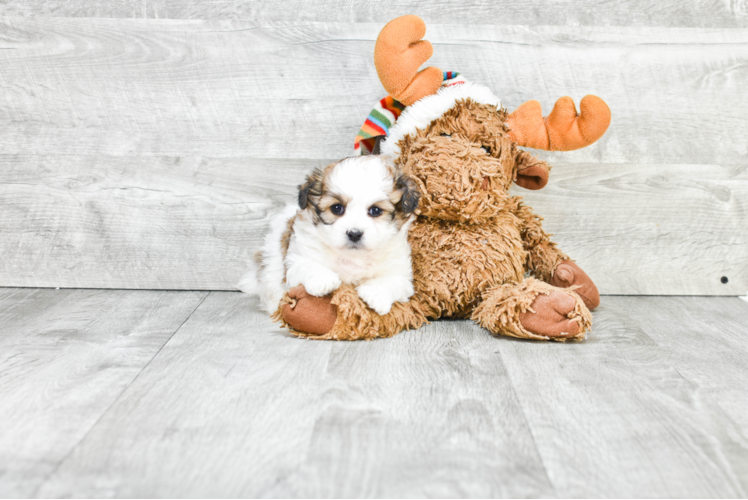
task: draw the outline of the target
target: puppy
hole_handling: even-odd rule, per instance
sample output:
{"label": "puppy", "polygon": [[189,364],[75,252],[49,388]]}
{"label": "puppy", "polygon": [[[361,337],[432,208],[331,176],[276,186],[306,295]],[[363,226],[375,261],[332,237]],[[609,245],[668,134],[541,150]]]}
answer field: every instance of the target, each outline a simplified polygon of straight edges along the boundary
{"label": "puppy", "polygon": [[264,309],[270,313],[275,312],[284,294],[293,287],[303,285],[308,293],[315,296],[325,296],[344,284],[355,286],[361,299],[380,315],[388,313],[395,301],[405,302],[413,295],[411,255],[407,234],[419,201],[419,189],[412,180],[375,155],[348,158],[313,172],[299,188],[298,205],[289,205],[271,221],[271,229],[256,257],[258,268],[243,278],[238,286],[240,290],[260,296]]}

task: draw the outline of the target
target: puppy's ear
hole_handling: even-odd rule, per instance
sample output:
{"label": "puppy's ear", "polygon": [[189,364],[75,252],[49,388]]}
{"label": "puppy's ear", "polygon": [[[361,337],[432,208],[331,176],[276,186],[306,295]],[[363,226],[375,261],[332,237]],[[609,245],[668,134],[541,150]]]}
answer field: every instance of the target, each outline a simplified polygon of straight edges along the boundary
{"label": "puppy's ear", "polygon": [[298,202],[300,209],[306,209],[310,203],[310,199],[318,198],[322,192],[324,173],[321,169],[317,168],[308,176],[303,184],[299,186]]}
{"label": "puppy's ear", "polygon": [[414,212],[418,206],[421,194],[419,189],[415,182],[409,177],[403,174],[401,174],[396,177],[395,186],[395,192],[400,194],[400,199],[395,205],[396,209],[406,214],[410,214]]}

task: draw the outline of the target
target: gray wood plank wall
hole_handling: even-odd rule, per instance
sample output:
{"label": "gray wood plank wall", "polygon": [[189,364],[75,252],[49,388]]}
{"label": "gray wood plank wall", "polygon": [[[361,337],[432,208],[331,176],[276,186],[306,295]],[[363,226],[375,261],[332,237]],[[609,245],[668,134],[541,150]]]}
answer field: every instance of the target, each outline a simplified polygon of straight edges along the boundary
{"label": "gray wood plank wall", "polygon": [[0,10],[5,15],[41,15],[62,17],[160,18],[179,19],[240,19],[258,22],[294,21],[313,22],[371,22],[384,23],[398,16],[416,13],[429,23],[445,23],[502,25],[511,24],[525,25],[710,27],[721,28],[748,27],[748,2],[744,0],[690,0],[686,2],[671,0],[656,2],[644,0],[576,0],[572,2],[533,0],[518,2],[511,0],[465,0],[458,3],[448,0],[431,0],[427,2],[411,0],[367,2],[352,0],[265,0],[4,0]]}
{"label": "gray wood plank wall", "polygon": [[419,13],[428,23],[427,37],[436,45],[431,63],[489,85],[510,109],[529,99],[538,99],[547,111],[559,96],[602,95],[613,109],[613,122],[606,136],[593,147],[570,153],[537,153],[555,165],[548,188],[535,193],[517,189],[546,220],[545,226],[607,294],[745,294],[748,287],[748,5],[744,0],[725,2],[594,2],[517,4],[509,2],[462,4],[459,9],[445,2],[382,4],[328,1],[305,5],[300,2],[184,1],[10,1],[0,10],[0,104],[0,286],[186,289],[233,289],[274,210],[295,197],[295,187],[308,169],[350,154],[352,139],[374,102],[385,95],[372,64],[373,41],[386,20],[405,13]]}

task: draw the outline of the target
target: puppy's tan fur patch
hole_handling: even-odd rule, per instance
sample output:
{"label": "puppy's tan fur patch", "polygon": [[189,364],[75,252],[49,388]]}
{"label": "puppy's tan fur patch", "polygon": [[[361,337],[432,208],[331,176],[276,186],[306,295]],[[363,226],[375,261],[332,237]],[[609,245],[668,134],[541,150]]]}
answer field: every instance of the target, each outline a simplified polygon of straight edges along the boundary
{"label": "puppy's tan fur patch", "polygon": [[282,236],[281,241],[281,247],[283,259],[285,260],[293,233],[293,227],[297,217],[296,215],[288,220],[287,227]]}

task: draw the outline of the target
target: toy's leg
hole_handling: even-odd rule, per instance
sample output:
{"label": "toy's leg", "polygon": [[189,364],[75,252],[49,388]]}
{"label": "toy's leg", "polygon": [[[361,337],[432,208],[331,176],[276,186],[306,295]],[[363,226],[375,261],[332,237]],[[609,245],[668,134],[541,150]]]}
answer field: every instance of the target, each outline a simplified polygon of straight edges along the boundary
{"label": "toy's leg", "polygon": [[591,316],[580,296],[570,289],[558,288],[533,278],[527,278],[519,283],[510,283],[489,288],[482,296],[482,302],[473,310],[472,319],[493,333],[528,339],[550,340],[582,339],[591,326]]}
{"label": "toy's leg", "polygon": [[361,299],[354,288],[349,286],[342,286],[328,297],[316,297],[308,295],[302,286],[291,290],[282,301],[273,319],[281,321],[283,325],[290,328],[293,334],[302,337],[329,340],[367,340],[380,337],[390,337],[404,330],[415,329],[427,322],[422,303],[415,296],[407,303],[395,302],[388,314],[381,316],[368,307]]}

